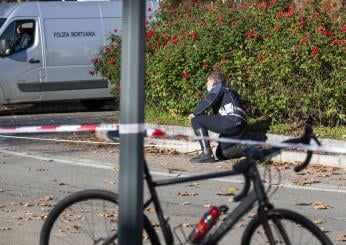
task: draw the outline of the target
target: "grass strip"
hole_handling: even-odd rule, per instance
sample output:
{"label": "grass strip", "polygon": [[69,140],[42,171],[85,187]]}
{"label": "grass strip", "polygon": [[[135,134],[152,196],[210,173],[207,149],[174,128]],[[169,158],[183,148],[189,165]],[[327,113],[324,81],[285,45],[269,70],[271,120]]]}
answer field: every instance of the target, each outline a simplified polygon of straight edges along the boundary
{"label": "grass strip", "polygon": [[[303,131],[303,123],[279,123],[263,118],[249,118],[249,128],[251,132],[264,133],[270,133],[282,135],[288,135],[293,136],[300,135]],[[148,106],[145,110],[145,121],[156,124],[165,125],[173,125],[180,126],[191,127],[190,121],[185,117],[177,115],[173,115],[169,113],[160,111],[154,108],[148,108]],[[332,127],[328,127],[320,125],[314,125],[314,131],[317,137],[324,138],[328,138],[342,140],[346,140],[346,126]]]}

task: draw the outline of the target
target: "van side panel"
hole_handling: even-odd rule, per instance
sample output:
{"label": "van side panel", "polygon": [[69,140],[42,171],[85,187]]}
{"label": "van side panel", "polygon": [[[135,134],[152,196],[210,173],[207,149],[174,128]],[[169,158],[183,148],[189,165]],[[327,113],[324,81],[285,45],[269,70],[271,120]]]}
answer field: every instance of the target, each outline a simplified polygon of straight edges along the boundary
{"label": "van side panel", "polygon": [[14,6],[8,14],[8,18],[17,17],[36,16],[36,17],[39,16],[38,5],[38,3],[36,2],[33,2],[29,3],[22,3],[12,5]]}
{"label": "van side panel", "polygon": [[122,33],[122,29],[123,19],[121,18],[113,18],[107,17],[109,18],[102,18],[102,20],[104,31],[103,29],[104,46],[109,45],[110,41],[108,38],[110,35],[111,34],[121,35]]}
{"label": "van side panel", "polygon": [[90,65],[92,60],[98,52],[103,41],[102,38],[102,33],[100,28],[101,24],[101,18],[77,18],[75,19],[46,19],[43,21],[46,43],[46,48],[47,66],[65,66],[86,65]]}
{"label": "van side panel", "polygon": [[46,19],[47,18],[54,18],[52,19],[61,18],[100,18],[97,8],[98,8],[98,2],[72,2],[68,1],[64,2],[58,2],[51,1],[49,2],[39,2],[41,9],[42,18]]}
{"label": "van side panel", "polygon": [[122,13],[122,2],[113,1],[111,2],[103,2],[103,3],[99,5],[100,15],[102,19],[103,44],[103,46],[109,45],[110,42],[109,37],[112,34],[121,35],[122,33],[122,26],[123,22]]}
{"label": "van side panel", "polygon": [[105,18],[110,17],[118,17],[122,18],[122,1],[111,1],[109,2],[102,2],[100,5],[101,17]]}
{"label": "van side panel", "polygon": [[[44,87],[46,94],[46,100],[74,99],[93,98],[102,98],[111,97],[109,82],[100,77],[89,74],[93,69],[92,61],[97,55],[103,44],[103,35],[101,27],[101,17],[95,17],[94,13],[89,14],[94,17],[82,18],[51,18],[43,20],[44,26],[46,43],[47,73],[47,81]],[[97,8],[94,8],[94,12],[97,12]]]}

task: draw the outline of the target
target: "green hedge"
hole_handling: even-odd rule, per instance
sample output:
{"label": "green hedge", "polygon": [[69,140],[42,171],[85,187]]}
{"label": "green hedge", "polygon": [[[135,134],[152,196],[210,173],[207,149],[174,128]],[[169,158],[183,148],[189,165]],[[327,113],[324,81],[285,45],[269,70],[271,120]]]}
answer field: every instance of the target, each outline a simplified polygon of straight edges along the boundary
{"label": "green hedge", "polygon": [[[231,1],[220,1],[205,3],[197,1],[182,3],[177,7],[169,9],[162,9],[156,16],[156,21],[147,27],[146,40],[147,44],[146,59],[146,104],[174,114],[184,115],[190,113],[205,93],[206,74],[212,70],[219,70],[227,76],[229,85],[235,88],[244,99],[247,106],[248,114],[253,117],[264,115],[278,122],[305,118],[308,113],[323,123],[333,125],[336,121],[345,120],[346,90],[346,11],[333,11],[333,5],[322,4],[320,9],[310,8],[295,10],[289,8],[285,1],[270,0],[272,1],[254,1],[236,5]],[[95,71],[118,84],[119,80],[119,50],[120,40],[114,34],[111,38],[114,42],[110,47],[106,47],[95,61]]]}

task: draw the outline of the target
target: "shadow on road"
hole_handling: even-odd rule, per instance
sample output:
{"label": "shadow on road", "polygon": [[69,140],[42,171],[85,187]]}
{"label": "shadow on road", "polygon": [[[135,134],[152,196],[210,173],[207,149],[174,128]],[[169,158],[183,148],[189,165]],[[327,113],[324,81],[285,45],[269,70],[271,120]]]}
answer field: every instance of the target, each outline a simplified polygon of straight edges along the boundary
{"label": "shadow on road", "polygon": [[88,109],[84,106],[78,101],[64,102],[47,102],[27,105],[29,104],[8,106],[5,110],[0,110],[0,116],[28,115],[37,114],[67,113],[86,112],[109,111],[114,111],[119,109],[119,105],[113,101],[109,100],[101,109],[95,110]]}
{"label": "shadow on road", "polygon": [[79,102],[48,102],[40,104],[28,105],[17,105],[2,111],[0,111],[0,127],[30,126],[43,125],[60,125],[98,123],[110,123],[117,122],[119,118],[118,105],[112,101],[108,101],[100,110],[90,110],[85,107]]}

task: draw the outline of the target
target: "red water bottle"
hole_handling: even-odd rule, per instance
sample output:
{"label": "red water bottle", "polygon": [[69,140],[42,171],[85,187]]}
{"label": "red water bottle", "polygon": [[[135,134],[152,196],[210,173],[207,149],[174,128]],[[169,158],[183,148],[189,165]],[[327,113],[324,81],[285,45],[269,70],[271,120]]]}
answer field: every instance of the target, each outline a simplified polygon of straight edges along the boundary
{"label": "red water bottle", "polygon": [[214,206],[210,208],[208,212],[206,212],[203,216],[195,226],[195,227],[189,236],[188,239],[191,243],[199,243],[205,236],[208,232],[216,223],[221,214],[227,211],[228,210],[227,206],[215,207]]}

